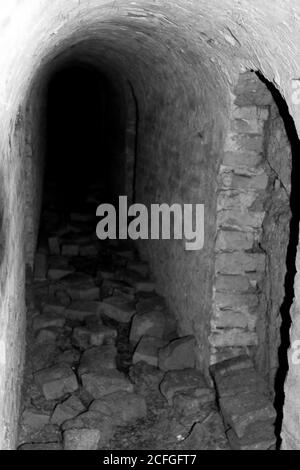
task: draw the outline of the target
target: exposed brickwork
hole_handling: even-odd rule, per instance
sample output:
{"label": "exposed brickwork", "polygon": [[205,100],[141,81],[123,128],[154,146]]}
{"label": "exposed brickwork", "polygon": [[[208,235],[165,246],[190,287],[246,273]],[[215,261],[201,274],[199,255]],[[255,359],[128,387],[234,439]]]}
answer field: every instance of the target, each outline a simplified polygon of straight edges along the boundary
{"label": "exposed brickwork", "polygon": [[284,295],[284,277],[286,269],[279,259],[285,260],[289,234],[288,229],[290,217],[289,201],[291,162],[291,150],[285,131],[283,122],[273,98],[267,88],[254,73],[248,72],[241,75],[234,90],[230,126],[224,149],[223,161],[220,168],[217,207],[217,225],[214,297],[214,310],[211,322],[212,332],[210,337],[212,363],[245,352],[251,353],[255,358],[258,368],[272,380],[277,367],[278,356],[280,317],[279,311]]}

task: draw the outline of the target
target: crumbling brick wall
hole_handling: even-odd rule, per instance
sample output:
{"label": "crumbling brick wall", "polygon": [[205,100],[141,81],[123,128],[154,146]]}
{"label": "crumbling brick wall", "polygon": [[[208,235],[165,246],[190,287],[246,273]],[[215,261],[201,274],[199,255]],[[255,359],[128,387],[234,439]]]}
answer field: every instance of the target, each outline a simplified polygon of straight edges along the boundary
{"label": "crumbling brick wall", "polygon": [[220,167],[217,209],[217,222],[215,278],[213,297],[213,313],[211,323],[211,363],[246,352],[252,354],[259,369],[272,380],[278,364],[278,349],[280,341],[280,307],[284,297],[284,278],[286,270],[285,261],[289,235],[289,222],[291,215],[289,204],[289,193],[291,173],[291,148],[286,135],[283,121],[271,93],[263,82],[252,71],[241,74],[233,92],[232,113],[229,130],[224,149],[224,157]]}

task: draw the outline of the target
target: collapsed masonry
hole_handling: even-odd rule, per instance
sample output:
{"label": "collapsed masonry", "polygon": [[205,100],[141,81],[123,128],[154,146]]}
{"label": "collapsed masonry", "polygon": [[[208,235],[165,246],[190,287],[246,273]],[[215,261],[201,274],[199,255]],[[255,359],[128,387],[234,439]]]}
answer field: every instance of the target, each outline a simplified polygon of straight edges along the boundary
{"label": "collapsed masonry", "polygon": [[160,449],[275,449],[274,425],[275,415],[268,386],[256,372],[250,359],[243,357],[221,362],[210,368],[217,391],[196,367],[196,342],[193,336],[178,337],[175,319],[167,309],[164,299],[155,292],[155,283],[151,280],[148,265],[139,259],[135,250],[129,243],[101,242],[94,235],[94,216],[87,213],[73,213],[65,220],[53,208],[44,212],[44,225],[35,264],[35,277],[33,288],[28,290],[28,342],[19,435],[19,450]]}

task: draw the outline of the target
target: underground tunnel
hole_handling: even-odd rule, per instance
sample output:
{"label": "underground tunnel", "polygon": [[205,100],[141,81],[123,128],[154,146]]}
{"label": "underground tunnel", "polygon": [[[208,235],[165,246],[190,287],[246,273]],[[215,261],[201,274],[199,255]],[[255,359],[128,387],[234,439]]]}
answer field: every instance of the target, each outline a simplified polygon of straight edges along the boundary
{"label": "underground tunnel", "polygon": [[[25,0],[15,9],[21,14],[6,24],[11,13],[0,9],[4,32],[15,48],[4,55],[3,78],[0,94],[3,103],[1,191],[1,290],[2,296],[0,444],[2,449],[59,450],[86,449],[267,450],[300,448],[297,407],[298,373],[293,354],[298,329],[298,256],[299,216],[297,207],[298,133],[299,120],[293,92],[297,68],[292,57],[277,45],[276,59],[267,6],[246,6],[241,12],[233,1],[231,14],[220,2],[164,2],[94,2],[53,1],[49,7],[41,0],[30,8]],[[99,204],[117,204],[119,196],[126,196],[129,204],[204,205],[204,246],[198,250],[186,251],[184,239],[98,239],[96,231]],[[41,16],[35,28],[27,28],[35,22],[36,14]],[[249,28],[240,26],[249,15]],[[279,1],[274,14],[282,14]],[[285,32],[282,40],[288,42],[290,33]]]}

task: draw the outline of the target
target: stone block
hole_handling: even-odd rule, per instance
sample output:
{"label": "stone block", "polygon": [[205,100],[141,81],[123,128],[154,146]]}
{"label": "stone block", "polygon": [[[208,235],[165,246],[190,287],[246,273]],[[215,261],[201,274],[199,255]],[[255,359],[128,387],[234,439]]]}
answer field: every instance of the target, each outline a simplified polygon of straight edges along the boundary
{"label": "stone block", "polygon": [[28,408],[30,409],[25,409],[21,417],[21,423],[24,427],[29,429],[32,433],[32,431],[36,431],[42,428],[48,423],[50,418],[49,414],[38,410],[34,408]]}
{"label": "stone block", "polygon": [[254,366],[252,361],[248,355],[244,354],[238,356],[227,359],[210,366],[210,372],[214,378],[217,374],[221,376],[226,375],[233,372],[238,371],[245,369],[253,369]]}
{"label": "stone block", "polygon": [[112,296],[105,299],[101,303],[101,313],[119,322],[124,323],[128,323],[136,312],[134,302],[126,300],[126,297],[120,295],[118,296]]}
{"label": "stone block", "polygon": [[186,369],[195,367],[196,359],[195,353],[196,341],[193,336],[187,336],[175,339],[165,346],[159,350],[158,361],[158,365],[161,370],[173,370]]}
{"label": "stone block", "polygon": [[195,397],[197,397],[204,403],[211,402],[214,398],[214,392],[209,388],[205,379],[203,375],[200,371],[193,369],[186,369],[182,370],[175,370],[167,372],[164,377],[160,385],[160,390],[162,394],[167,400],[169,404],[173,404],[173,398],[176,394],[180,393],[184,393],[193,392]]}
{"label": "stone block", "polygon": [[264,122],[261,120],[256,119],[258,118],[250,119],[244,119],[238,118],[231,121],[231,129],[232,133],[245,134],[258,134],[262,135],[263,134]]}
{"label": "stone block", "polygon": [[63,352],[62,352],[56,356],[56,363],[65,363],[71,365],[73,365],[79,362],[80,356],[80,352],[77,350],[73,348],[72,349],[68,349]]}
{"label": "stone block", "polygon": [[134,365],[140,361],[143,361],[150,365],[158,366],[158,353],[159,349],[167,343],[165,341],[159,338],[145,335],[141,338],[134,352],[132,361]]}
{"label": "stone block", "polygon": [[137,314],[133,317],[130,332],[130,336],[129,338],[132,343],[135,344],[139,341],[141,337],[145,335],[157,337],[162,338],[164,334],[165,320],[163,313],[160,311],[154,311],[156,310],[141,314]]}
{"label": "stone block", "polygon": [[[274,426],[270,424],[262,423],[258,422],[248,428],[245,436],[241,438],[237,436],[233,429],[229,429],[226,433],[229,444],[232,450],[246,450],[250,451],[257,450],[275,450],[276,444],[276,437],[274,431]],[[249,428],[254,428],[250,431]]]}
{"label": "stone block", "polygon": [[44,313],[40,315],[39,315],[34,318],[32,326],[35,331],[41,329],[52,327],[56,327],[61,328],[64,326],[66,321],[65,318],[54,313]]}
{"label": "stone block", "polygon": [[83,353],[78,370],[78,373],[80,376],[89,372],[98,372],[98,370],[107,369],[116,369],[116,357],[117,351],[114,345],[104,345],[104,346],[94,347],[89,348]]}
{"label": "stone block", "polygon": [[215,383],[217,388],[218,394],[221,397],[234,396],[242,393],[249,392],[256,392],[270,397],[270,393],[267,385],[263,378],[259,376],[257,372],[252,368],[247,368],[229,372],[229,373],[221,375],[217,373],[215,375]]}
{"label": "stone block", "polygon": [[72,429],[64,431],[63,436],[63,444],[64,450],[97,450],[101,439],[101,431],[98,429],[92,429],[82,428],[80,429]]}
{"label": "stone block", "polygon": [[146,402],[144,397],[135,393],[131,393],[124,391],[120,391],[107,395],[106,395],[100,399],[93,401],[89,409],[91,411],[98,411],[106,415],[110,416],[113,422],[118,425],[122,425],[135,422],[137,420],[145,417],[147,413],[147,409]]}
{"label": "stone block", "polygon": [[270,424],[274,423],[276,416],[275,410],[270,400],[263,395],[256,392],[247,392],[232,396],[228,396],[221,398],[219,402],[222,414],[226,423],[232,427],[238,437],[240,438],[244,436],[249,426],[256,422],[265,422]]}
{"label": "stone block", "polygon": [[99,288],[95,286],[94,287],[82,288],[73,288],[75,289],[70,288],[69,287],[68,292],[73,300],[99,300],[100,294]]}
{"label": "stone block", "polygon": [[90,342],[92,346],[100,346],[104,343],[109,343],[114,342],[117,336],[117,330],[113,328],[103,325],[104,326],[99,326],[92,331],[91,332],[90,338]]}
{"label": "stone block", "polygon": [[215,249],[217,251],[235,251],[250,250],[253,246],[255,239],[254,233],[250,232],[245,232],[234,230],[219,230],[217,237]]}
{"label": "stone block", "polygon": [[262,153],[253,151],[226,151],[224,153],[223,164],[234,167],[246,167],[251,168],[255,167],[261,163],[262,159]]}
{"label": "stone block", "polygon": [[224,148],[225,152],[228,151],[247,151],[262,152],[263,150],[264,137],[262,134],[248,133],[243,134],[237,133],[229,133],[226,139]]}
{"label": "stone block", "polygon": [[92,315],[96,315],[100,317],[100,314],[102,303],[97,301],[81,300],[77,300],[72,302],[72,303],[69,307],[65,309],[64,314],[65,317],[74,320],[78,320],[82,321],[91,316]]}
{"label": "stone block", "polygon": [[43,314],[47,315],[50,314],[56,314],[56,315],[61,317],[66,307],[57,301],[52,301],[44,304],[42,310]]}
{"label": "stone block", "polygon": [[259,303],[259,299],[258,295],[245,293],[245,294],[232,293],[224,292],[225,293],[216,292],[214,296],[214,302],[215,306],[219,309],[228,310],[232,310],[242,312],[246,314],[249,313],[257,312],[257,308]]}
{"label": "stone block", "polygon": [[265,212],[257,212],[245,210],[245,211],[236,210],[223,210],[218,212],[217,219],[217,223],[221,228],[226,229],[240,231],[248,231],[252,232],[261,228],[263,220],[265,216]]}
{"label": "stone block", "polygon": [[49,280],[58,280],[62,279],[73,272],[73,270],[68,268],[67,269],[55,268],[50,268],[47,275]]}
{"label": "stone block", "polygon": [[269,113],[268,108],[263,108],[255,106],[238,106],[236,107],[235,107],[233,115],[235,119],[252,119],[267,120],[269,116]]}
{"label": "stone block", "polygon": [[39,344],[51,343],[55,343],[56,340],[58,335],[58,332],[56,328],[44,328],[46,329],[42,329],[38,330],[38,332],[36,336],[36,342]]}
{"label": "stone block", "polygon": [[88,349],[91,345],[90,339],[91,333],[90,329],[89,329],[85,327],[77,327],[73,329],[72,339],[72,343],[77,347],[82,350]]}
{"label": "stone block", "polygon": [[138,363],[134,364],[130,367],[129,374],[130,379],[135,385],[135,390],[144,395],[149,393],[149,391],[159,391],[159,385],[162,380],[165,373],[156,367],[149,364],[143,361],[139,361]]}
{"label": "stone block", "polygon": [[216,258],[215,267],[217,273],[228,274],[243,274],[255,271],[259,272],[264,271],[265,267],[265,255],[262,253],[247,253],[241,252],[239,253],[220,253],[216,254]]}
{"label": "stone block", "polygon": [[133,392],[133,385],[125,376],[125,375],[115,369],[102,369],[95,373],[88,373],[81,376],[82,383],[85,390],[95,399],[97,399],[109,394],[119,391]]}
{"label": "stone block", "polygon": [[232,275],[228,274],[226,275],[220,274],[216,276],[215,283],[215,287],[217,292],[236,292],[240,293],[244,292],[245,293],[254,290],[254,285],[250,278],[251,277],[239,275]]}
{"label": "stone block", "polygon": [[180,393],[176,393],[173,397],[173,407],[176,412],[182,417],[193,417],[194,420],[197,420],[201,417],[206,416],[208,411],[215,405],[215,399],[216,399],[214,390],[210,389],[207,393],[203,393],[203,394],[199,396],[197,388],[192,390],[188,390],[185,392]]}
{"label": "stone block", "polygon": [[63,397],[66,393],[71,393],[77,390],[78,386],[77,380],[75,375],[71,368],[66,364],[62,363],[43,370],[39,371],[34,374],[35,382],[41,389],[44,395],[47,400],[51,400]]}
{"label": "stone block", "polygon": [[191,451],[200,450],[230,450],[226,436],[224,426],[221,418],[218,412],[214,411],[209,414],[201,423],[195,423],[190,433],[187,438],[180,443],[179,447],[181,451],[186,450],[193,450]]}
{"label": "stone block", "polygon": [[232,328],[230,329],[222,329],[214,331],[210,334],[209,339],[210,344],[215,347],[229,347],[234,346],[238,347],[247,346],[256,346],[258,342],[257,333],[254,331],[247,331],[240,328]]}
{"label": "stone block", "polygon": [[238,189],[227,189],[225,190],[219,190],[217,198],[217,212],[224,210],[238,210],[243,212],[247,210],[251,210],[251,209],[259,197],[259,193],[252,191],[242,191]]}
{"label": "stone block", "polygon": [[85,411],[85,407],[78,397],[72,396],[66,400],[62,403],[58,404],[55,408],[53,413],[51,417],[51,422],[60,426],[64,422],[75,417],[81,413]]}
{"label": "stone block", "polygon": [[61,282],[61,286],[65,288],[66,289],[86,289],[95,287],[95,285],[93,277],[85,273],[80,272],[76,272],[72,273],[64,278]]}

